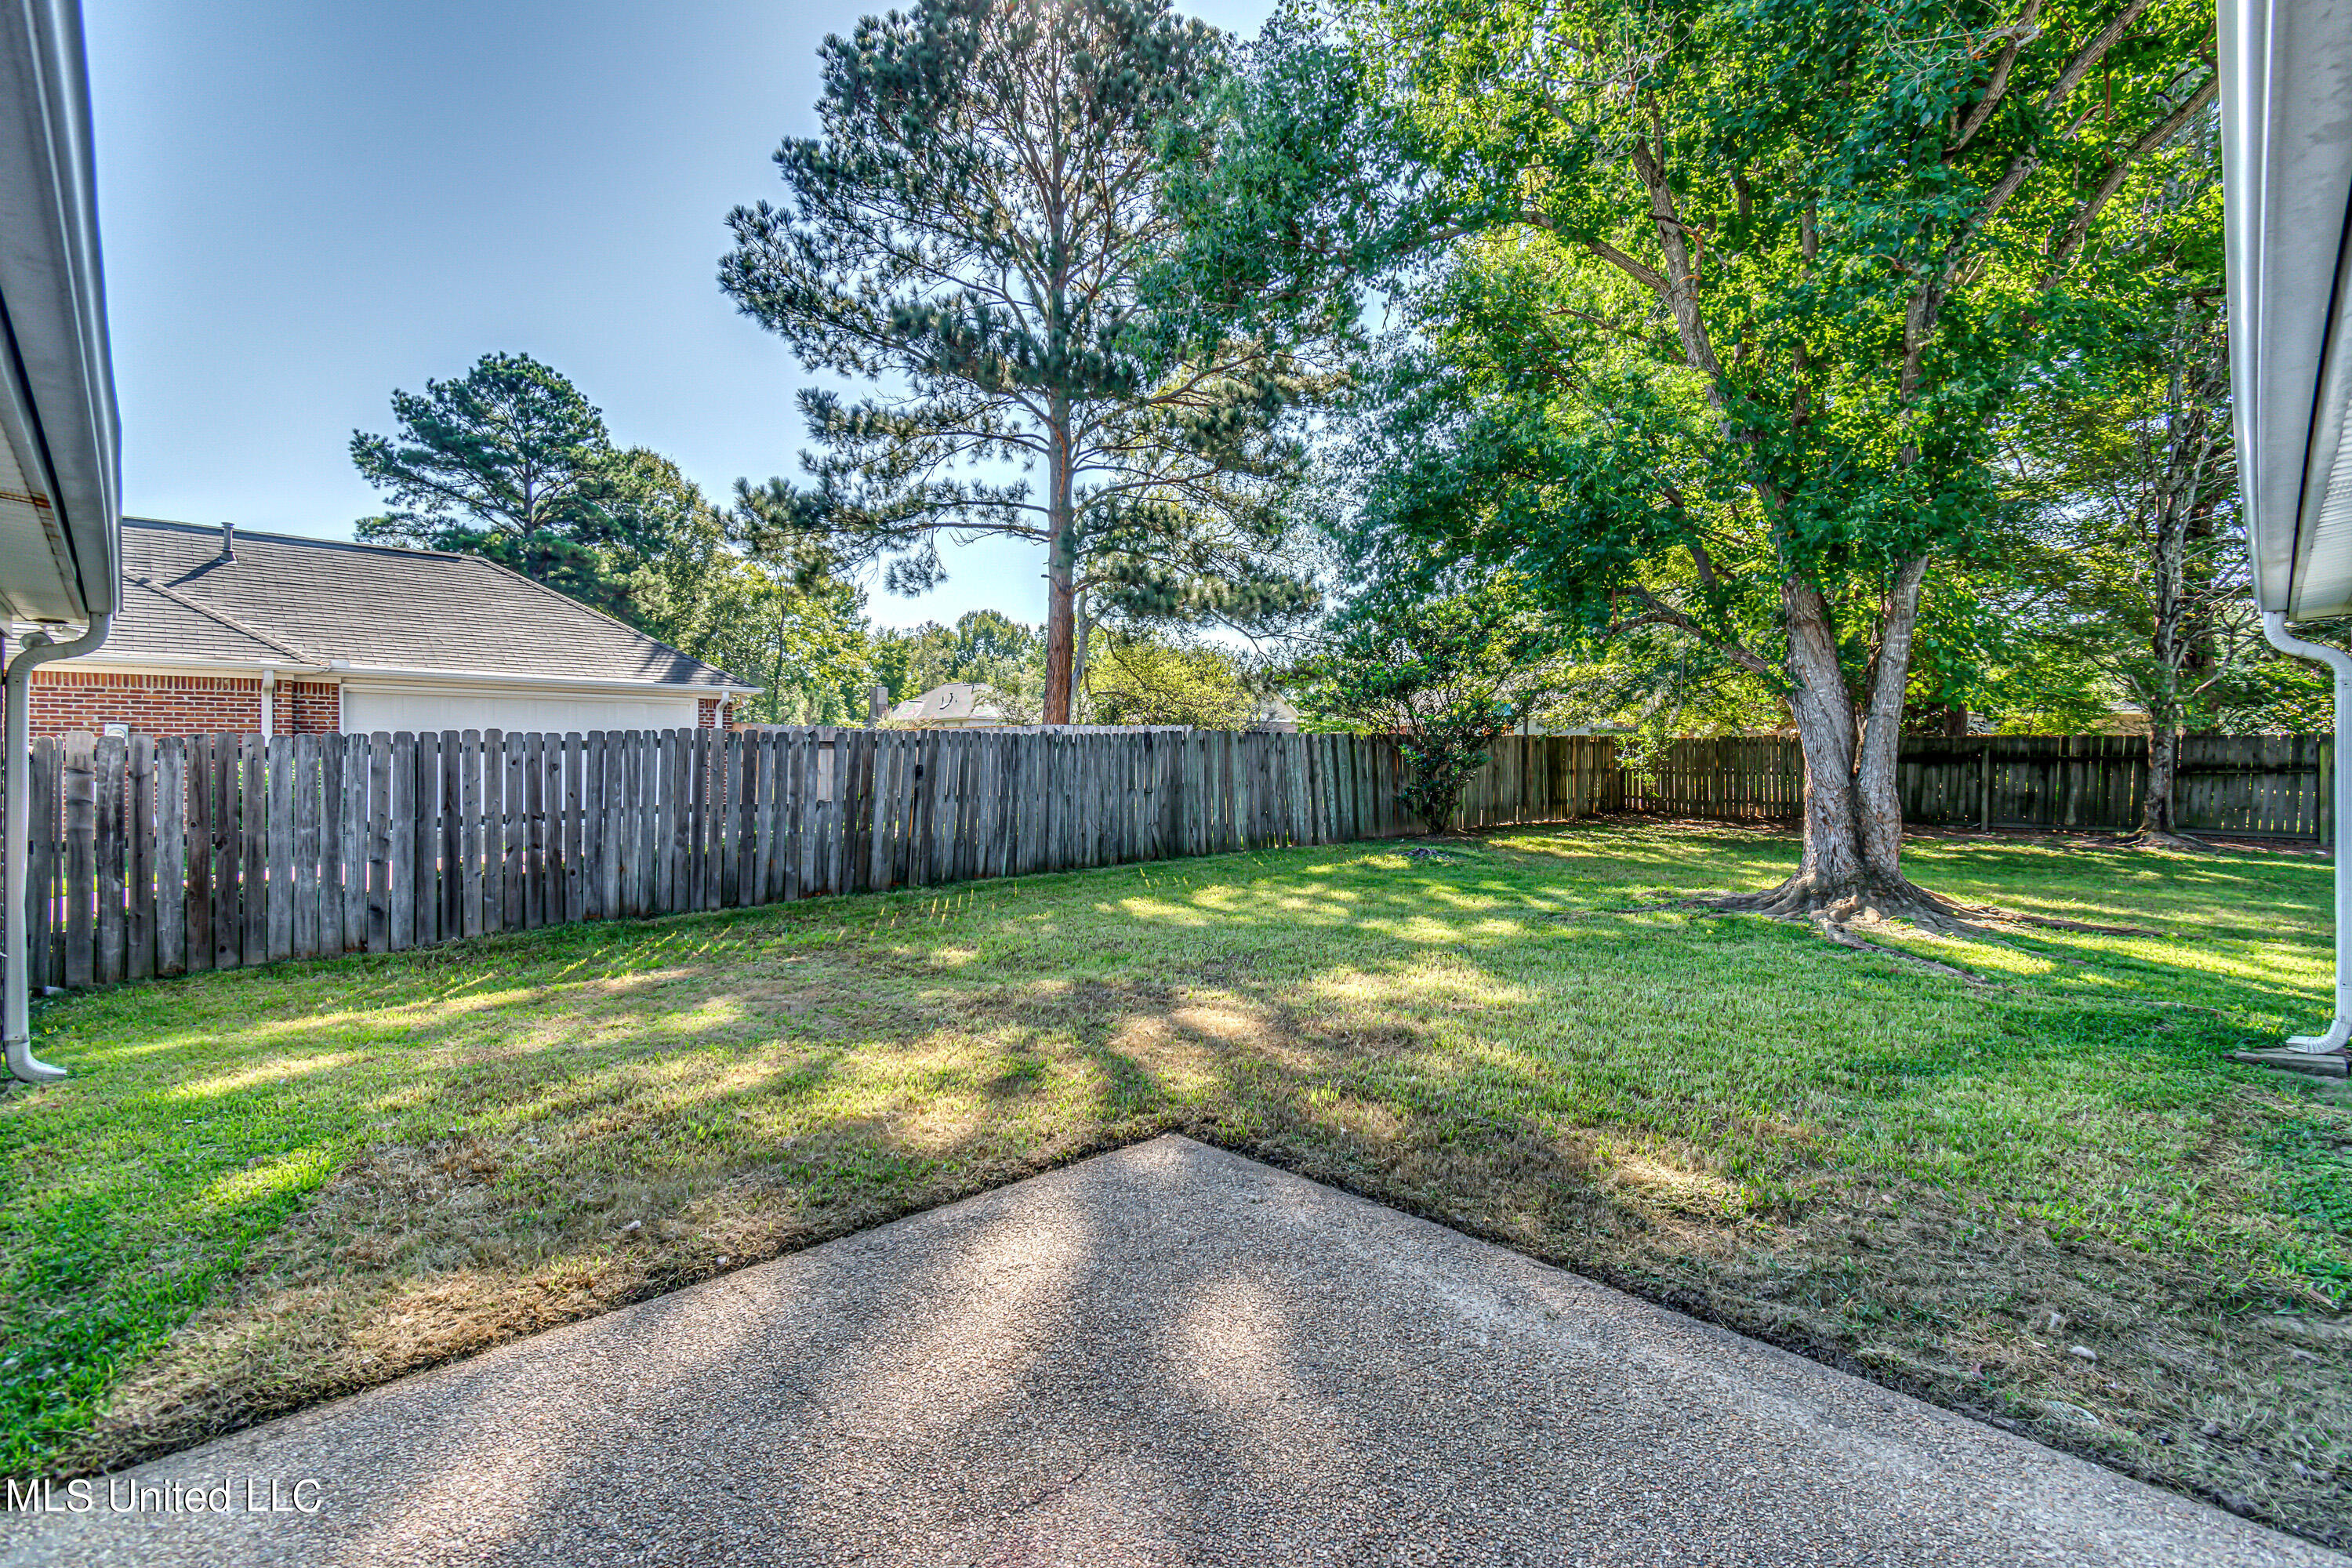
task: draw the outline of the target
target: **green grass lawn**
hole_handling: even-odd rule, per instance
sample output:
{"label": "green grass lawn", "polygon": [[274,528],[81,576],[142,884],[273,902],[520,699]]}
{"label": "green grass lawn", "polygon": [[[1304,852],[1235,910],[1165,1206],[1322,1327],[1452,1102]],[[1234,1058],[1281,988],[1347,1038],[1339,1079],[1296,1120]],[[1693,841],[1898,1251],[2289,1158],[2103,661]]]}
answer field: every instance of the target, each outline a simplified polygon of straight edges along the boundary
{"label": "green grass lawn", "polygon": [[36,1025],[70,1080],[0,1101],[0,1475],[113,1465],[1169,1129],[1179,1130],[1406,1207],[2327,1541],[2346,1542],[2352,1412],[2352,1114],[2337,1096],[2226,1061],[2228,1052],[2326,1021],[2327,867],[2288,854],[2154,855],[2031,840],[1923,839],[1908,851],[1913,876],[1959,899],[2152,930],[2149,937],[2022,931],[1994,942],[1902,940],[1973,979],[1765,921],[1643,907],[1687,891],[1764,886],[1795,860],[1780,834],[1596,824],[1504,833],[1417,859],[1397,845],[1300,849],[483,941],[433,952],[194,977],[55,1001]]}

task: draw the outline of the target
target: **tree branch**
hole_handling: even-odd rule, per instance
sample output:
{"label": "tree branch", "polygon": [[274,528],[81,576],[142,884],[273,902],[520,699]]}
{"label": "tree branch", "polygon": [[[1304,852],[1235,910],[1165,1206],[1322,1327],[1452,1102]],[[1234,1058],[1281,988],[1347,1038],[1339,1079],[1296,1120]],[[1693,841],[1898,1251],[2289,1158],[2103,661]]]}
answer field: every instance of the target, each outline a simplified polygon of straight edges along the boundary
{"label": "tree branch", "polygon": [[2050,288],[2072,259],[2101,209],[2121,186],[2135,162],[2178,134],[2218,94],[2219,72],[2210,75],[2179,108],[2143,135],[2113,162],[2094,193],[2084,200],[2053,249],[2042,287]]}
{"label": "tree branch", "polygon": [[1587,238],[1582,242],[1590,252],[1598,258],[1612,264],[1664,298],[1668,290],[1665,278],[1655,269],[1633,259],[1622,251],[1603,241]]}
{"label": "tree branch", "polygon": [[2041,108],[2045,117],[2066,100],[2086,75],[2123,36],[2146,10],[2150,0],[2130,0],[2122,12],[2071,58],[2042,101]]}
{"label": "tree branch", "polygon": [[1988,121],[2004,95],[2015,60],[2023,47],[2042,35],[2036,23],[2043,0],[2030,0],[2018,22],[2005,31],[2010,40],[1995,63],[1984,95],[1964,121],[1951,146],[1945,151],[1948,159],[1963,150]]}
{"label": "tree branch", "polygon": [[1707,630],[1688,615],[1664,603],[1645,588],[1636,584],[1628,591],[1648,607],[1651,615],[1633,624],[1661,624],[1674,626],[1718,649],[1741,668],[1771,680],[1776,675],[1775,667],[1738,642]]}

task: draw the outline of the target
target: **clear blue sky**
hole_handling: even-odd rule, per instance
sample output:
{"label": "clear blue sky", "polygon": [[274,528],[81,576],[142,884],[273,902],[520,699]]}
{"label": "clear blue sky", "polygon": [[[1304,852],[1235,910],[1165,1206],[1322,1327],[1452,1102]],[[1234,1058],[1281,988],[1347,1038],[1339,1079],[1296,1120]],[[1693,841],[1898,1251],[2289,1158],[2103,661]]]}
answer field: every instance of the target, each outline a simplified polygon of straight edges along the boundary
{"label": "clear blue sky", "polygon": [[[791,400],[801,373],[781,342],[736,312],[714,282],[730,207],[780,191],[768,156],[784,136],[814,133],[817,44],[881,5],[631,0],[402,0],[387,5],[293,0],[86,0],[113,359],[123,419],[125,507],[131,514],[342,538],[379,504],[347,458],[352,429],[387,430],[389,391],[460,374],[488,350],[526,351],[567,374],[603,411],[617,440],[663,450],[716,496],[740,477],[794,472],[803,433]],[[869,612],[885,625],[948,618],[982,605],[1040,619],[1042,556],[1007,541],[953,552],[949,584],[919,601],[869,590]],[[1223,0],[1192,8],[1213,24],[1254,32],[1271,0]]]}

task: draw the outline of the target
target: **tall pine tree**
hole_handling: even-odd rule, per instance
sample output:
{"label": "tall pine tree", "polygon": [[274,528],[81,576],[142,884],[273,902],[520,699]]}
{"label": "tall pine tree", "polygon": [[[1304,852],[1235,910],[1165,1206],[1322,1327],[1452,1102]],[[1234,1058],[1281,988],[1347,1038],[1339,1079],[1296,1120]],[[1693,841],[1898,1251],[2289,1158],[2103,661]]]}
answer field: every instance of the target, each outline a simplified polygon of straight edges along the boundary
{"label": "tall pine tree", "polygon": [[938,535],[1019,537],[1046,547],[1047,721],[1067,722],[1081,597],[1125,619],[1207,619],[1251,628],[1310,610],[1312,587],[1288,569],[1285,500],[1301,457],[1283,421],[1307,384],[1298,365],[1252,340],[1217,342],[1178,361],[1157,354],[1138,284],[1172,232],[1158,197],[1157,128],[1202,95],[1223,70],[1223,37],[1156,0],[928,0],[825,41],[820,137],[786,142],[775,155],[790,200],[736,210],[720,283],[743,310],[785,339],[808,368],[885,383],[891,390],[857,399],[814,388],[801,395],[818,451],[805,457],[812,489],[775,482],[746,497],[796,526],[818,526],[848,554],[888,558],[891,587],[919,593],[941,578]]}
{"label": "tall pine tree", "polygon": [[422,395],[394,390],[391,404],[400,429],[394,437],[354,431],[349,450],[360,473],[386,495],[391,510],[356,524],[361,540],[485,556],[581,601],[628,619],[632,614],[619,563],[657,547],[667,507],[639,454],[615,451],[601,414],[564,375],[525,354],[487,353],[460,379],[427,382]]}

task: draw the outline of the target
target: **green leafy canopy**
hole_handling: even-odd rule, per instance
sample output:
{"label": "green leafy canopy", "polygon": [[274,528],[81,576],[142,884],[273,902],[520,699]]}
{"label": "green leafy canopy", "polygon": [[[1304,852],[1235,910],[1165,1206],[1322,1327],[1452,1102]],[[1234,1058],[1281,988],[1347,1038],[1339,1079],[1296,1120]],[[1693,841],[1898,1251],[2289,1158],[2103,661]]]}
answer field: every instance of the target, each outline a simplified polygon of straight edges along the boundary
{"label": "green leafy canopy", "polygon": [[658,535],[667,500],[638,454],[615,452],[601,414],[563,375],[524,353],[486,353],[463,378],[426,382],[422,395],[395,389],[391,398],[397,436],[353,432],[350,453],[362,476],[387,495],[391,510],[357,525],[362,540],[484,555],[593,606],[626,616],[629,606],[614,562],[617,553],[641,554]]}
{"label": "green leafy canopy", "polygon": [[2115,199],[2212,103],[2211,13],[2188,0],[1602,0],[1565,8],[1543,0],[1349,0],[1286,13],[1184,149],[1184,287],[1255,330],[1329,331],[1360,318],[1376,289],[1404,312],[1362,413],[1361,530],[1519,574],[1554,608],[1603,638],[1653,626],[1696,638],[1786,698],[1809,763],[1807,878],[1900,886],[1894,752],[1922,604],[1994,556],[2015,519],[1995,468],[2004,412],[2049,382],[2087,373],[2128,279],[2115,247],[2092,243],[2130,209]]}

